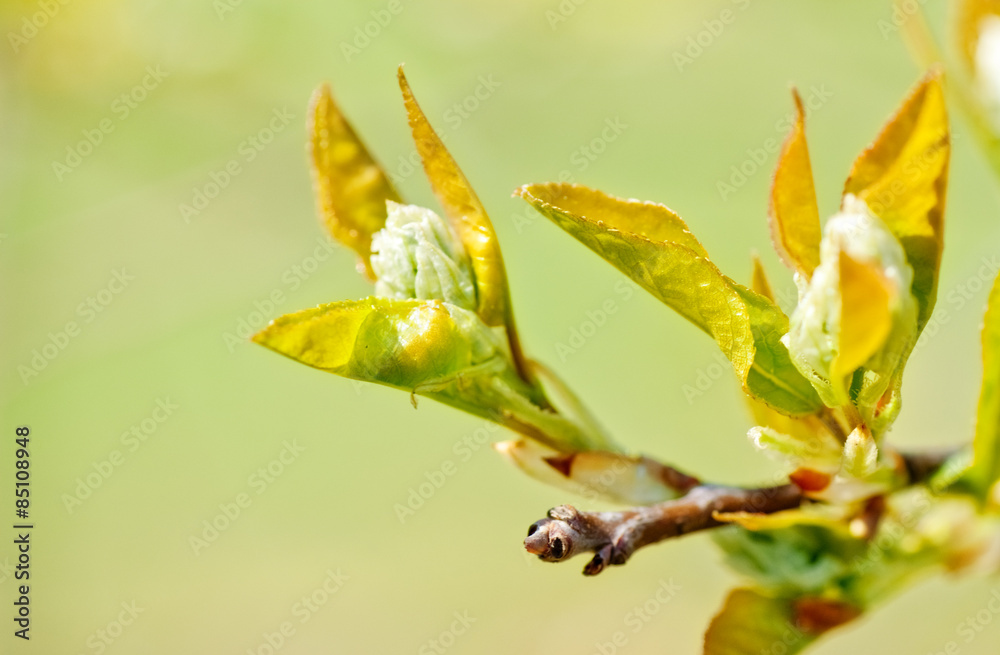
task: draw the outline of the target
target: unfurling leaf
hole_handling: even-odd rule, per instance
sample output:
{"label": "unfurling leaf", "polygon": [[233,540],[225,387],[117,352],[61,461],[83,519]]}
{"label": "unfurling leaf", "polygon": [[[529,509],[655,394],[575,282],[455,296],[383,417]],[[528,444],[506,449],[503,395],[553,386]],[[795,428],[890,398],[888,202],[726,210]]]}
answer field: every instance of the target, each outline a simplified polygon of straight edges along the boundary
{"label": "unfurling leaf", "polygon": [[821,236],[819,213],[805,133],[803,104],[797,91],[792,90],[796,109],[796,119],[781,151],[771,187],[769,216],[773,241],[785,264],[808,280],[819,263],[819,247]]}
{"label": "unfurling leaf", "polygon": [[730,360],[746,392],[787,415],[813,414],[822,404],[806,380],[792,366],[787,350],[779,340],[788,329],[788,319],[773,302],[724,276],[707,257],[704,250],[677,215],[662,205],[619,199],[581,186],[568,184],[535,184],[522,187],[516,193],[540,212],[669,306],[714,338],[722,351]]}
{"label": "unfurling leaf", "polygon": [[472,272],[464,249],[447,224],[431,210],[412,205],[400,205],[389,201],[386,226],[372,237],[372,267],[377,277],[375,291],[378,296],[395,299],[417,299],[424,300],[439,299],[451,304],[474,311],[476,307],[476,294]]}
{"label": "unfurling leaf", "polygon": [[752,290],[776,304],[777,302],[772,286],[768,278],[762,262],[755,252],[752,257],[753,265],[751,283]]}
{"label": "unfurling leaf", "polygon": [[663,465],[647,458],[597,450],[561,453],[532,440],[520,439],[493,444],[495,449],[524,472],[542,482],[579,495],[590,500],[602,499],[630,505],[647,505],[678,498],[678,490],[671,486],[671,480],[666,477]]}
{"label": "unfurling leaf", "polygon": [[950,136],[940,73],[932,72],[925,77],[883,129],[873,144],[866,149],[855,162],[845,186],[845,205],[849,194],[865,202],[870,210],[882,220],[902,245],[913,271],[912,292],[918,303],[917,328],[919,332],[930,318],[936,299],[939,267],[943,245],[943,221],[950,149]]}
{"label": "unfurling leaf", "polygon": [[731,591],[721,611],[714,617],[705,634],[704,655],[756,655],[779,652],[790,655],[800,652],[813,641],[813,637],[805,633],[796,625],[792,601],[788,599],[772,597],[754,589],[739,588]]}
{"label": "unfurling leaf", "polygon": [[371,236],[383,227],[387,215],[386,200],[401,202],[399,197],[384,173],[357,136],[334,102],[329,85],[324,84],[313,93],[310,112],[310,149],[313,179],[321,218],[328,232],[338,241],[355,251],[359,257],[358,268],[374,279],[369,260]]}
{"label": "unfurling leaf", "polygon": [[840,348],[831,366],[831,374],[834,380],[842,380],[862,365],[883,346],[892,326],[892,317],[890,311],[890,289],[886,280],[874,266],[860,262],[841,250],[839,264],[839,285],[841,304],[839,344]]}
{"label": "unfurling leaf", "polygon": [[254,337],[254,341],[301,363],[351,379],[374,382],[428,397],[498,423],[537,440],[560,452],[614,448],[600,435],[596,435],[571,420],[537,406],[532,399],[537,393],[515,373],[498,331],[485,325],[474,312],[437,300],[393,300],[375,297],[364,300],[333,303],[279,317]]}
{"label": "unfurling leaf", "polygon": [[397,73],[414,141],[433,190],[471,259],[477,290],[477,313],[488,327],[504,325],[513,330],[506,274],[496,234],[484,208],[470,184],[427,119],[414,97],[401,66]]}
{"label": "unfurling leaf", "polygon": [[984,497],[1000,477],[1000,275],[995,281],[989,297],[982,333],[982,347],[983,377],[978,406],[973,449],[974,453],[972,467],[966,474],[967,478]]}
{"label": "unfurling leaf", "polygon": [[876,431],[882,431],[894,418],[899,404],[885,405],[884,394],[897,392],[903,365],[916,339],[916,301],[910,292],[913,273],[901,245],[881,220],[870,212],[864,202],[852,196],[845,196],[843,210],[828,220],[821,245],[820,264],[815,270],[791,319],[791,327],[786,339],[795,367],[810,380],[824,402],[831,407],[839,407],[853,401]]}

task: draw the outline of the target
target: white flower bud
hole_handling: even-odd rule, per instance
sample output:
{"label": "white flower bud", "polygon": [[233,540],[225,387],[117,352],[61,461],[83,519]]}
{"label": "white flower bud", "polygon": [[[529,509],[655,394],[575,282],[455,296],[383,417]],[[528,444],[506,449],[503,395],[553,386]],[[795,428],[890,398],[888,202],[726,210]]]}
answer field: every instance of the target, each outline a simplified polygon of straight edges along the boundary
{"label": "white flower bud", "polygon": [[809,379],[827,406],[839,406],[848,402],[851,379],[832,379],[833,362],[841,350],[840,253],[844,253],[855,261],[875,267],[885,282],[889,292],[891,327],[884,344],[864,363],[864,378],[858,394],[858,405],[876,403],[888,386],[892,375],[909,351],[916,334],[917,303],[910,290],[913,274],[900,243],[879,218],[872,214],[863,201],[849,194],[844,197],[842,210],[827,221],[820,247],[820,263],[802,294],[798,305],[791,318],[789,332],[782,339],[788,348],[796,368]]}
{"label": "white flower bud", "polygon": [[431,210],[413,205],[402,205],[387,200],[388,214],[384,228],[373,235],[371,262],[377,277],[375,292],[378,296],[396,299],[439,299],[456,306],[473,311],[476,307],[476,295],[473,275],[465,250],[446,222]]}

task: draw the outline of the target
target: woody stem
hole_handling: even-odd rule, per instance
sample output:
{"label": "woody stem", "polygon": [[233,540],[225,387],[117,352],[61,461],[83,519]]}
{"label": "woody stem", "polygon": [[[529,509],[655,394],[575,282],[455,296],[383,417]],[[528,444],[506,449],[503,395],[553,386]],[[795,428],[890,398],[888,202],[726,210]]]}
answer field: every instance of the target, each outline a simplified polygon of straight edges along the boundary
{"label": "woody stem", "polygon": [[[532,524],[524,543],[526,549],[544,561],[560,562],[582,553],[594,553],[582,572],[586,575],[596,575],[610,565],[622,565],[640,548],[668,539],[726,524],[717,518],[719,514],[742,512],[768,514],[799,507],[805,499],[800,489],[793,484],[762,488],[748,488],[701,484],[691,489],[683,497],[653,505],[614,512],[582,512],[569,505],[561,505],[550,510],[547,517]],[[900,454],[901,462],[910,486],[925,481],[941,467],[954,451],[936,453]]]}

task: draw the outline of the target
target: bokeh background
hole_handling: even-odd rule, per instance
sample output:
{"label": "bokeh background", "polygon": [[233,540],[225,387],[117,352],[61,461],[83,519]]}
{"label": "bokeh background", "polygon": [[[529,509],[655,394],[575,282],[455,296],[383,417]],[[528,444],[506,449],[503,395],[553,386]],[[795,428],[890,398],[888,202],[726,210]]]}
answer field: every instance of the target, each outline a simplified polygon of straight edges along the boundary
{"label": "bokeh background", "polygon": [[[441,643],[456,653],[594,653],[619,630],[628,636],[619,653],[696,653],[705,625],[737,578],[723,568],[708,536],[694,536],[642,552],[626,566],[586,580],[580,559],[557,567],[534,561],[520,547],[525,528],[551,506],[576,499],[520,475],[486,446],[466,457],[455,447],[482,427],[481,421],[425,400],[415,412],[405,394],[324,375],[245,342],[246,331],[281,313],[369,293],[346,249],[328,255],[315,213],[304,147],[306,102],[317,83],[329,79],[345,112],[412,202],[434,206],[425,178],[405,164],[412,151],[394,72],[402,61],[417,95],[492,214],[507,260],[518,321],[529,353],[554,365],[622,441],[711,479],[751,483],[771,473],[744,438],[749,419],[711,341],[649,296],[616,292],[619,274],[509,195],[516,186],[561,175],[620,195],[662,201],[683,215],[725,272],[746,281],[752,249],[759,249],[776,285],[791,294],[792,281],[771,252],[765,218],[774,143],[784,136],[791,83],[819,98],[808,128],[821,208],[832,214],[849,165],[920,75],[891,22],[889,2],[513,0],[298,3],[174,0],[6,1],[0,6],[5,44],[0,49],[0,305],[2,312],[0,507],[10,508],[14,425],[31,425],[34,535],[32,642],[1,636],[4,653],[430,653]],[[954,444],[970,438],[979,377],[978,328],[1000,249],[997,185],[958,115],[936,336],[927,339],[908,367],[904,412],[891,438],[908,446]],[[957,639],[962,653],[996,653],[1000,628],[988,624],[969,644],[958,636],[962,623],[986,607],[997,581],[936,577],[922,583],[815,649],[815,653],[935,653]],[[457,471],[405,522],[394,509],[449,460]],[[14,589],[8,520],[3,518],[0,591],[7,616]],[[208,543],[192,545],[235,499],[243,493],[252,501]],[[719,191],[722,183],[763,148],[763,162],[732,192]],[[330,571],[342,580],[324,604],[304,612],[301,599],[319,593]],[[618,310],[594,330],[584,326],[608,298]],[[129,625],[117,625],[125,602],[143,610]],[[649,602],[663,583],[678,589],[667,603]],[[456,613],[475,620],[461,635],[454,632]],[[590,334],[567,355],[574,329]],[[602,137],[608,120],[621,126],[613,140]],[[49,342],[59,351],[30,368]],[[199,191],[215,196],[191,215]],[[287,621],[295,634],[276,637]],[[69,320],[80,330],[61,337]]]}

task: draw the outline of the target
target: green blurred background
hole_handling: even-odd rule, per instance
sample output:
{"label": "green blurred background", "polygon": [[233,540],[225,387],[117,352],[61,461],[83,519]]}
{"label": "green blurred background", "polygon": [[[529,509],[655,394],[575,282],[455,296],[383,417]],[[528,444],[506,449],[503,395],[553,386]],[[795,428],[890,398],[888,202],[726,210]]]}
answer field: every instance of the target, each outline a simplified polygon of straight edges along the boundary
{"label": "green blurred background", "polygon": [[[316,218],[304,147],[306,102],[317,83],[329,79],[345,112],[412,202],[433,205],[425,179],[401,163],[413,153],[394,75],[403,61],[416,94],[488,207],[504,247],[519,324],[529,353],[555,366],[623,442],[716,481],[755,482],[772,473],[743,437],[749,424],[732,378],[719,365],[714,344],[649,296],[616,293],[617,272],[509,195],[516,185],[570,175],[617,195],[662,201],[683,215],[725,272],[746,281],[752,249],[759,249],[778,287],[791,293],[792,281],[771,252],[765,217],[772,155],[734,193],[721,193],[717,184],[783,132],[791,84],[825,98],[809,118],[809,135],[822,212],[832,213],[848,166],[919,76],[896,32],[884,33],[888,2],[645,1],[628,3],[519,0],[286,3],[113,0],[2,3],[4,45],[0,56],[2,409],[0,588],[7,618],[14,591],[9,526],[14,425],[31,425],[33,490],[33,639],[27,645],[4,631],[3,653],[266,653],[285,621],[294,627],[276,653],[434,652],[433,638],[457,652],[590,653],[624,630],[627,653],[695,653],[708,620],[737,581],[704,535],[650,549],[593,580],[580,576],[582,560],[555,567],[532,560],[520,548],[526,527],[552,505],[578,500],[520,475],[487,447],[464,459],[454,448],[482,422],[425,400],[415,412],[404,393],[339,379],[292,363],[233,335],[281,313],[369,293],[347,250],[313,258],[324,237]],[[957,115],[937,336],[927,340],[909,366],[904,411],[892,439],[908,446],[950,444],[969,439],[980,372],[978,338],[981,310],[1000,249],[997,186]],[[960,624],[987,605],[995,581],[933,578],[816,648],[815,653],[934,653],[957,638],[962,653],[996,653],[1000,629],[990,625],[969,644],[957,636]],[[403,523],[393,508],[450,459],[458,471]],[[243,492],[252,500],[207,547],[192,547],[195,537]],[[300,599],[320,590],[329,570],[348,579],[303,622]],[[194,217],[181,211],[202,191],[234,160],[239,170]],[[671,600],[637,623],[633,607],[646,605],[663,581],[680,587]],[[591,161],[580,149],[600,137],[608,120],[627,126]],[[120,464],[77,504],[78,486],[113,456]],[[65,344],[36,376],[21,372],[54,340]],[[593,332],[584,325],[609,297],[618,310]],[[556,348],[580,328],[592,335],[562,358]],[[450,638],[456,612],[476,620],[464,633]],[[706,46],[681,67],[677,60],[700,36]],[[122,602],[143,612],[119,630]],[[34,33],[24,23],[47,6],[51,14]],[[276,466],[287,441],[305,450]],[[107,133],[90,149],[79,143],[103,125]],[[109,285],[116,271],[135,279]],[[254,473],[271,465],[270,483]],[[71,320],[79,333],[59,336]],[[156,403],[176,405],[166,417]]]}

